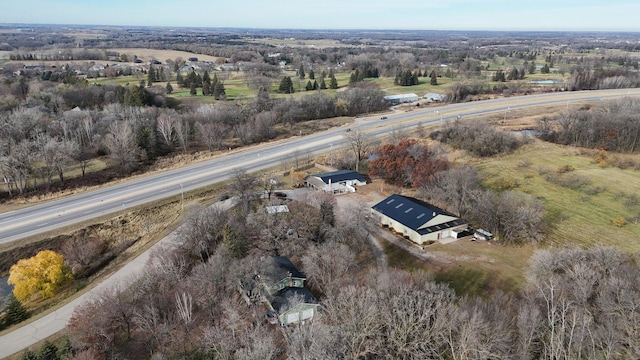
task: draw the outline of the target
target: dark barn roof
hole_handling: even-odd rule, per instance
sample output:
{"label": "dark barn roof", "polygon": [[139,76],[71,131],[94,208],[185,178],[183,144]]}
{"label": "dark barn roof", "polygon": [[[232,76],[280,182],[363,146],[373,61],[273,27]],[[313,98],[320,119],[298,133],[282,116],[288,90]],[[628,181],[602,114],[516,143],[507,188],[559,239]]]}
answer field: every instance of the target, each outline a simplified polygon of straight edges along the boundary
{"label": "dark barn roof", "polygon": [[350,170],[340,170],[338,171],[312,175],[319,178],[326,184],[329,184],[329,179],[333,183],[337,183],[342,181],[351,180],[355,179],[361,182],[365,182],[365,180],[358,172]]}
{"label": "dark barn roof", "polygon": [[[467,222],[450,213],[433,205],[417,199],[403,196],[397,194],[393,194],[371,208],[417,232],[422,235],[464,224]],[[439,215],[454,217],[456,219],[445,223],[438,224],[421,229],[419,228]]]}

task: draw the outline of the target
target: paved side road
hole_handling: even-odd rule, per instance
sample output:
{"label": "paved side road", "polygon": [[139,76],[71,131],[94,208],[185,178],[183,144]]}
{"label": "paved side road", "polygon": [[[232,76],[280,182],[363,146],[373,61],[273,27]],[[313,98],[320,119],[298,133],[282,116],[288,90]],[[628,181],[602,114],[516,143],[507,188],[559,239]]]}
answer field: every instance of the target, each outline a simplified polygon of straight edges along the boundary
{"label": "paved side road", "polygon": [[[155,249],[167,246],[171,246],[179,242],[178,235],[180,228],[178,228],[140,255],[90,290],[56,310],[28,324],[14,330],[0,337],[0,359],[3,359],[39,342],[51,336],[64,329],[73,314],[75,307],[97,295],[111,288],[125,283],[143,270],[149,259],[151,254]],[[216,206],[221,206],[225,209],[231,208],[235,200],[233,198],[214,204]]]}

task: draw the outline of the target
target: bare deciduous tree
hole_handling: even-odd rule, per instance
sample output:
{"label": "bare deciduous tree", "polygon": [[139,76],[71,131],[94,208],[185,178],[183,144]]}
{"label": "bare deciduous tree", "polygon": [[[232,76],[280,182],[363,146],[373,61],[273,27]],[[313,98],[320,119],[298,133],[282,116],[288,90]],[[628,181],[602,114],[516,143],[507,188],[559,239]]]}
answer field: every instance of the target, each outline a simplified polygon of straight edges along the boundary
{"label": "bare deciduous tree", "polygon": [[124,171],[131,170],[137,166],[139,150],[135,140],[135,135],[132,127],[127,121],[113,122],[109,127],[109,132],[104,139],[105,145],[108,149],[112,160],[118,167]]}
{"label": "bare deciduous tree", "polygon": [[346,132],[344,135],[348,141],[348,145],[354,155],[355,159],[355,170],[359,171],[360,164],[367,155],[372,145],[372,142],[369,136],[365,133],[359,130]]}

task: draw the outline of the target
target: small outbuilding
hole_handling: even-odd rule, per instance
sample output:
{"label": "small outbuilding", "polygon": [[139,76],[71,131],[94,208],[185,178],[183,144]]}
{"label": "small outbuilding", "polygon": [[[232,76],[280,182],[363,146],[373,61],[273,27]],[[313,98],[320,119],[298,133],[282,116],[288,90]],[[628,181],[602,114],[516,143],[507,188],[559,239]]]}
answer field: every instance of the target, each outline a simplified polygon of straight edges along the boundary
{"label": "small outbuilding", "polygon": [[477,229],[474,233],[473,236],[473,240],[481,240],[488,241],[493,239],[493,234],[485,230],[481,229]]}
{"label": "small outbuilding", "polygon": [[445,239],[455,239],[469,225],[466,221],[448,212],[433,205],[417,199],[396,194],[393,194],[372,207],[373,214],[378,215],[382,225],[390,228],[419,245],[433,241],[437,241]]}

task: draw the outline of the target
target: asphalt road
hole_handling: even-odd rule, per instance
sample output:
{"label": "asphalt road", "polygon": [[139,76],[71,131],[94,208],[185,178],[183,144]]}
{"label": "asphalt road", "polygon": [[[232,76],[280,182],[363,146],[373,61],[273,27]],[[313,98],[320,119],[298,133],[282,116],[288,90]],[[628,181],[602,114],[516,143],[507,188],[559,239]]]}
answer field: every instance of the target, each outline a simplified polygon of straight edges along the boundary
{"label": "asphalt road", "polygon": [[[252,171],[266,168],[276,165],[296,151],[319,153],[344,144],[343,128],[272,144],[263,145],[236,152],[232,152],[222,157],[203,163],[120,184],[0,215],[0,242],[11,242],[30,235],[104,214],[118,211],[125,207],[141,204],[226,179],[232,170],[240,167]],[[413,127],[419,123],[426,124],[454,119],[458,116],[469,116],[514,110],[519,108],[567,103],[572,101],[608,99],[624,96],[640,96],[640,89],[600,91],[549,94],[449,105],[417,111],[387,115],[388,119],[381,121],[379,116],[359,119],[356,125],[351,125],[352,131],[360,130],[380,137],[398,127]],[[178,239],[176,230],[153,247],[126,265],[90,291],[47,315],[0,337],[0,360],[38,342],[64,329],[76,306],[114,286],[121,286],[141,271],[147,262],[154,248],[173,245]],[[217,206],[230,206],[232,199],[215,204]]]}
{"label": "asphalt road", "polygon": [[[6,243],[47,231],[167,197],[228,179],[231,175],[234,169],[241,168],[251,172],[279,165],[286,159],[290,159],[296,151],[301,156],[325,152],[345,144],[345,127],[309,135],[232,151],[225,155],[208,161],[114,185],[13,211],[0,214],[0,243]],[[357,123],[350,126],[352,131],[362,131],[374,137],[379,137],[389,133],[395,128],[407,128],[414,127],[419,123],[426,125],[454,119],[459,116],[464,117],[493,113],[504,113],[507,120],[509,111],[529,107],[554,105],[586,100],[600,100],[630,96],[640,96],[640,89],[593,91],[553,93],[447,105],[387,115],[387,119],[383,120],[378,116],[357,119]]]}

